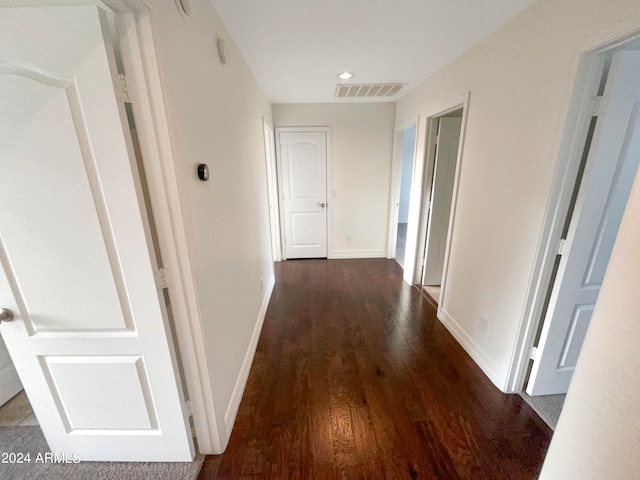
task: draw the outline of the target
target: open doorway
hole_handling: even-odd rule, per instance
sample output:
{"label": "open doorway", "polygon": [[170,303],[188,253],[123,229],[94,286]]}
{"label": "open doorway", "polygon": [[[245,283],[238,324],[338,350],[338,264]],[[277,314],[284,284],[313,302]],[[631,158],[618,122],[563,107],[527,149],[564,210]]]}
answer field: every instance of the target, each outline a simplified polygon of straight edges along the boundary
{"label": "open doorway", "polygon": [[426,195],[424,205],[426,220],[422,269],[420,284],[425,292],[438,305],[440,301],[441,287],[443,280],[446,250],[448,239],[451,216],[456,169],[461,135],[462,125],[463,108],[459,108],[434,118],[434,126],[435,136],[431,136],[427,150],[429,156],[427,160],[427,176],[430,180],[429,188],[425,190]]}
{"label": "open doorway", "polygon": [[545,221],[544,231],[537,259],[538,283],[532,283],[530,316],[522,345],[525,349],[529,340],[528,352],[515,351],[524,356],[513,379],[518,381],[524,397],[553,428],[562,408],[564,396],[568,390],[600,289],[640,160],[640,41],[636,39],[609,46],[585,55],[577,83],[564,144]]}
{"label": "open doorway", "polygon": [[402,267],[404,266],[404,259],[406,251],[406,244],[407,230],[409,211],[409,205],[415,153],[415,148],[416,126],[414,125],[402,131],[401,171],[397,222],[396,226],[397,236],[395,255],[394,257],[397,263]]}
{"label": "open doorway", "polygon": [[416,151],[417,119],[396,126],[394,130],[394,146],[390,200],[389,222],[387,246],[387,258],[395,260],[403,269],[407,252],[407,234],[409,219],[411,193],[414,180],[415,158]]}

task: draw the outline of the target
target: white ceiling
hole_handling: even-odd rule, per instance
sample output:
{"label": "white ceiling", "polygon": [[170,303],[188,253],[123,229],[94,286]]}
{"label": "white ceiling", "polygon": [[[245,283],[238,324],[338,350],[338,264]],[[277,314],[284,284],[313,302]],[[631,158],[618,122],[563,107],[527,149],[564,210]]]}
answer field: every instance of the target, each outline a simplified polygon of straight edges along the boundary
{"label": "white ceiling", "polygon": [[[376,101],[372,99],[339,99],[334,96],[337,83],[376,83],[399,82],[407,84],[396,96],[377,101],[395,101],[469,49],[530,5],[534,0],[210,0],[213,4],[263,89],[273,103],[304,103],[348,101]],[[355,72],[355,76],[347,81],[338,80],[337,74],[343,71]]]}

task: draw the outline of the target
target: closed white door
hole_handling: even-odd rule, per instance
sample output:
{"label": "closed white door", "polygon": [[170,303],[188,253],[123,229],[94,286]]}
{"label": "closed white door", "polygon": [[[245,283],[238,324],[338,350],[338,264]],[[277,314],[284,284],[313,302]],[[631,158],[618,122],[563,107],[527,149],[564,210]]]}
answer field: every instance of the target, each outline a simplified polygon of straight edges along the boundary
{"label": "closed white door", "polygon": [[285,255],[287,259],[304,258],[327,258],[327,131],[311,131],[289,132],[278,131],[282,186],[282,206],[285,242]]}
{"label": "closed white door", "polygon": [[422,285],[440,285],[442,280],[449,222],[452,203],[454,181],[462,121],[461,117],[444,117],[439,119],[439,126],[435,158],[434,175],[431,193],[431,199],[425,251],[425,260]]}
{"label": "closed white door", "polygon": [[82,460],[119,461],[191,461],[194,451],[170,338],[161,287],[156,284],[156,269],[124,106],[114,95],[115,63],[106,12],[97,6],[0,8],[0,206],[0,306],[13,312],[14,320],[0,323],[1,332],[51,451],[70,456],[77,452]]}
{"label": "closed white door", "polygon": [[6,348],[1,336],[0,337],[0,406],[5,403],[22,390],[22,386],[12,361]]}
{"label": "closed white door", "polygon": [[567,392],[580,350],[588,327],[640,159],[640,52],[620,52],[614,56],[605,90],[604,102],[608,103],[606,113],[598,119],[584,174],[557,273],[527,389],[530,395],[554,394]]}

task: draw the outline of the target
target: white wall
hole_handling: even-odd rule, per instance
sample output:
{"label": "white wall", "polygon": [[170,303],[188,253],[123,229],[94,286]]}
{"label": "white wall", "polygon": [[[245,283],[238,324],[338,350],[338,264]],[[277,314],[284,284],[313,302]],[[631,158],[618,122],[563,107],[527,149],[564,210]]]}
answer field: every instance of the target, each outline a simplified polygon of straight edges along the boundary
{"label": "white wall", "polygon": [[332,237],[329,241],[329,258],[385,257],[387,233],[390,179],[395,106],[391,103],[337,104],[273,104],[273,118],[275,126],[331,126],[332,144],[332,185],[333,195],[328,199],[332,224]]}
{"label": "white wall", "polygon": [[598,480],[606,478],[621,480],[640,479],[640,408],[640,350],[637,343],[640,336],[640,297],[637,290],[640,285],[640,192],[640,175],[637,175],[589,328],[563,409],[546,458],[540,479],[545,480],[562,480],[567,479]]}
{"label": "white wall", "polygon": [[[262,117],[271,122],[270,104],[208,0],[195,0],[192,15],[186,19],[180,16],[173,0],[164,0],[153,4],[153,28],[157,46],[166,105],[170,123],[174,153],[178,165],[182,204],[189,222],[190,246],[208,352],[209,369],[212,378],[216,416],[224,448],[230,432],[225,426],[224,416],[232,422],[244,379],[243,361],[249,349],[248,362],[253,352],[251,340],[269,284],[274,278],[271,259]],[[229,49],[229,63],[221,66],[216,49],[216,34],[226,38]],[[210,181],[202,182],[197,179],[196,166],[206,162],[210,169]]]}
{"label": "white wall", "polygon": [[414,126],[404,130],[402,140],[402,159],[401,178],[398,219],[398,223],[408,223],[409,204],[415,148],[415,139],[416,127]]}
{"label": "white wall", "polygon": [[[443,312],[466,341],[466,348],[473,351],[482,368],[499,388],[506,388],[506,375],[515,343],[546,205],[553,176],[581,52],[640,28],[640,3],[635,0],[542,0],[497,31],[486,40],[422,84],[398,102],[396,113],[398,123],[420,115],[419,152],[424,151],[425,117],[437,113],[453,99],[471,92],[459,190],[458,206],[453,233],[450,264],[445,297],[442,302]],[[479,329],[481,316],[487,317],[488,325],[484,333]],[[410,215],[418,215],[413,206]],[[423,168],[421,158],[416,168]]]}

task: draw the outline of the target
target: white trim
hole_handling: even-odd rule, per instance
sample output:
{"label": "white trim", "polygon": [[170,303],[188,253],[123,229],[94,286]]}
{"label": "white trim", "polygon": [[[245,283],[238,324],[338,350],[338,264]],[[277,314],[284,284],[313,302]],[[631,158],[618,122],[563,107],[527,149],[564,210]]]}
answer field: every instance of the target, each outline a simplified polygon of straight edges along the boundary
{"label": "white trim", "polygon": [[123,32],[121,47],[126,68],[136,91],[136,101],[132,105],[138,129],[141,150],[147,176],[151,204],[154,212],[159,245],[169,282],[172,286],[170,291],[172,312],[181,359],[200,453],[221,453],[220,441],[213,400],[213,388],[207,360],[201,316],[193,268],[189,254],[189,245],[185,227],[186,223],[178,189],[176,165],[170,140],[171,132],[165,107],[159,67],[154,44],[150,11],[140,1],[141,10],[135,15],[124,15],[120,17],[127,27]]}
{"label": "white trim", "polygon": [[[282,257],[281,232],[279,208],[279,190],[276,163],[276,147],[275,145],[276,139],[273,126],[269,125],[263,116],[263,129],[265,145],[265,152],[266,174],[269,215],[270,221],[271,243],[272,261],[281,261]],[[267,137],[271,139],[271,152],[268,151]]]}
{"label": "white trim", "polygon": [[[333,204],[332,189],[332,150],[331,127],[327,126],[286,126],[282,127],[275,127],[276,155],[276,162],[278,174],[278,185],[283,185],[280,144],[279,132],[324,132],[326,135],[326,156],[326,187],[327,209],[327,259],[331,253],[333,244],[332,233]],[[278,208],[280,215],[280,225],[281,239],[285,239],[284,220],[283,206],[281,200],[282,194],[279,188],[278,204]],[[281,241],[281,259],[286,261],[286,254],[285,241]]]}
{"label": "white trim", "polygon": [[597,94],[603,70],[604,56],[615,48],[619,48],[627,42],[639,37],[640,33],[636,31],[582,54],[576,77],[576,81],[554,175],[532,269],[515,342],[506,376],[505,383],[501,389],[508,394],[523,391],[532,347],[540,324],[545,301],[551,278],[559,241],[564,226],[594,107],[593,99]]}
{"label": "white trim", "polygon": [[275,284],[275,276],[272,276],[268,283],[262,303],[250,341],[246,351],[240,371],[238,376],[228,405],[224,417],[224,421],[227,434],[227,438],[229,438],[235,421],[251,367],[268,307]]}
{"label": "white trim", "polygon": [[438,312],[437,317],[457,341],[492,382],[495,386],[496,385],[499,389],[503,381],[503,375],[499,366],[475,341],[455,320],[444,308],[440,308]]}
{"label": "white trim", "polygon": [[414,150],[413,167],[412,179],[415,174],[415,169],[417,154],[417,144],[419,120],[419,116],[399,124],[394,127],[394,131],[390,180],[389,207],[386,258],[392,259],[395,258],[397,243],[397,223],[399,212],[399,201],[400,195],[403,148],[403,141],[404,131],[415,126],[416,130],[414,141]]}
{"label": "white trim", "polygon": [[330,259],[345,259],[368,258],[386,258],[386,249],[378,249],[376,250],[338,250],[331,252],[328,257]]}

